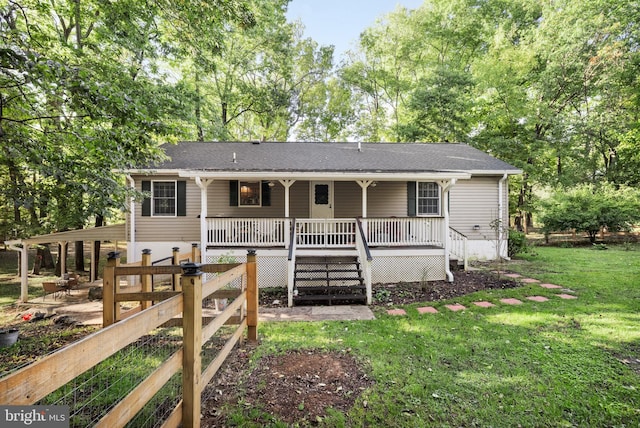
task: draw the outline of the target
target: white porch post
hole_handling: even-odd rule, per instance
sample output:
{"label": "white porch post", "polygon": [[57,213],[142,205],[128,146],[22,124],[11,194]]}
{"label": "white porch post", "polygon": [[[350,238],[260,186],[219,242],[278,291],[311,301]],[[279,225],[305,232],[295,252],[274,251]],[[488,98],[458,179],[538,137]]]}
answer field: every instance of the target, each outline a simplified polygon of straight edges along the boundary
{"label": "white porch post", "polygon": [[279,180],[279,181],[283,186],[285,190],[285,199],[284,216],[288,218],[290,215],[290,187],[294,184],[296,180],[290,179],[281,179],[283,180]]}
{"label": "white porch post", "polygon": [[21,267],[20,271],[21,279],[21,290],[20,301],[24,303],[28,301],[28,255],[29,245],[24,242],[21,249],[20,247]]}
{"label": "white porch post", "polygon": [[66,248],[67,242],[65,241],[61,241],[57,243],[60,245],[60,252],[59,256],[61,269],[61,278],[66,272],[66,254],[67,246]]}
{"label": "white porch post", "polygon": [[[135,201],[133,196],[131,196],[129,202],[130,206],[129,211],[129,237],[127,247],[127,262],[131,263],[135,261],[136,245],[135,224]],[[135,180],[129,175],[127,175],[127,179],[132,190],[135,191]],[[93,280],[97,279],[97,272],[95,272]]]}
{"label": "white porch post", "polygon": [[362,214],[362,218],[366,218],[367,216],[367,211],[368,191],[368,187],[375,182],[372,180],[357,180],[356,182],[359,184],[362,190],[362,208],[361,210]]}
{"label": "white porch post", "polygon": [[289,218],[290,216],[290,187],[294,184],[296,180],[290,179],[283,179],[278,181],[284,186],[285,194],[285,198],[284,215],[286,224],[285,231],[285,237],[284,235],[285,243],[285,248],[288,248],[290,244],[289,240],[290,238],[290,233],[287,233],[291,226]]}
{"label": "white porch post", "polygon": [[205,256],[208,240],[208,230],[207,217],[208,209],[207,205],[208,203],[207,190],[208,186],[213,182],[213,179],[202,179],[199,177],[195,177],[195,181],[200,189],[201,193],[200,227],[200,243],[201,259],[205,261]]}
{"label": "white porch post", "polygon": [[449,192],[452,186],[456,183],[457,179],[443,180],[439,182],[443,189],[442,200],[444,215],[443,229],[445,261],[445,271],[449,282],[453,282],[453,275],[450,269],[450,245],[451,245],[449,237],[449,220],[450,216],[449,209]]}

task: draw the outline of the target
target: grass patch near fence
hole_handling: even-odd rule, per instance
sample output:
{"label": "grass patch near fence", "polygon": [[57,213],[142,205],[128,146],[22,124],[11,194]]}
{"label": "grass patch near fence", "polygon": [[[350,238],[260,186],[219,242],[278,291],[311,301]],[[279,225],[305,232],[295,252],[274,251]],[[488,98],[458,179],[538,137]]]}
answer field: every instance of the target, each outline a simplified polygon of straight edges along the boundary
{"label": "grass patch near fence", "polygon": [[[391,316],[380,310],[373,321],[304,323],[263,323],[260,327],[261,344],[254,354],[254,364],[259,364],[260,356],[283,353],[293,349],[321,349],[351,353],[361,361],[376,385],[364,392],[353,409],[345,415],[327,417],[322,424],[326,426],[375,426],[398,427],[449,426],[577,426],[610,427],[636,426],[640,417],[640,370],[627,361],[640,357],[640,251],[627,251],[629,247],[612,247],[606,251],[587,248],[538,248],[518,261],[505,264],[508,269],[547,282],[561,285],[565,290],[549,290],[533,284],[514,289],[484,291],[446,302],[429,302],[439,310],[438,314],[418,314],[417,305],[404,306],[407,316]],[[229,420],[242,426],[283,426],[269,418],[261,419],[247,409],[239,407],[230,411]],[[460,303],[468,307],[466,311],[452,312],[443,306],[449,303]],[[503,305],[499,300],[508,297],[519,298],[524,303],[516,306]],[[472,301],[487,300],[497,305],[490,308],[475,307]],[[525,298],[532,295],[546,296],[548,301],[538,303]],[[578,299],[565,300],[556,296],[560,293],[574,294]]]}

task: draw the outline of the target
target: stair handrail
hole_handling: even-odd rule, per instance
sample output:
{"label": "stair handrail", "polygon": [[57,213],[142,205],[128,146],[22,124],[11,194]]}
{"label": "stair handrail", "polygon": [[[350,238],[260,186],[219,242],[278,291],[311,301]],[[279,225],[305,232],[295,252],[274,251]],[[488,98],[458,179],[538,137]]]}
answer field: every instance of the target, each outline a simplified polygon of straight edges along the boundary
{"label": "stair handrail", "polygon": [[360,218],[356,218],[356,224],[357,224],[360,236],[364,249],[366,256],[367,261],[372,261],[372,257],[368,243],[363,228],[362,223]]}
{"label": "stair handrail", "polygon": [[287,268],[287,283],[288,307],[293,306],[293,294],[295,270],[295,253],[297,244],[296,225],[296,219],[292,217],[291,221],[291,225],[289,247],[288,255]]}
{"label": "stair handrail", "polygon": [[362,223],[360,218],[356,218],[356,222],[359,232],[359,238],[356,239],[356,247],[360,257],[364,256],[366,260],[363,264],[363,268],[366,290],[367,305],[372,305],[372,284],[371,263],[373,259],[370,250],[363,227]]}
{"label": "stair handrail", "polygon": [[288,260],[290,261],[293,259],[295,252],[297,244],[296,227],[296,218],[292,218],[290,234],[290,238],[288,256]]}

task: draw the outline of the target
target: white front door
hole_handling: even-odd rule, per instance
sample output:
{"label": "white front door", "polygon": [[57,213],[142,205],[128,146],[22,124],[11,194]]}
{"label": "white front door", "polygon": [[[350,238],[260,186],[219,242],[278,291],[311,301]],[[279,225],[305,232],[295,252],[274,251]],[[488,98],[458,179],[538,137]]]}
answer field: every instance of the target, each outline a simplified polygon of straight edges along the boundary
{"label": "white front door", "polygon": [[314,181],[310,183],[311,211],[311,218],[334,218],[333,211],[333,181]]}

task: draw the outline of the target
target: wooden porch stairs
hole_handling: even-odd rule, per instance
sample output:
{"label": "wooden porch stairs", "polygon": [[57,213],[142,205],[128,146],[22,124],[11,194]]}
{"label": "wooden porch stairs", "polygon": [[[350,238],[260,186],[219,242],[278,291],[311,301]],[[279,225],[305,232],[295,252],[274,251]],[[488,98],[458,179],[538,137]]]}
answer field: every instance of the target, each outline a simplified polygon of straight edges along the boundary
{"label": "wooden porch stairs", "polygon": [[296,260],[294,279],[294,294],[293,299],[294,305],[304,303],[350,304],[354,303],[366,304],[366,287],[358,256],[298,256]]}

